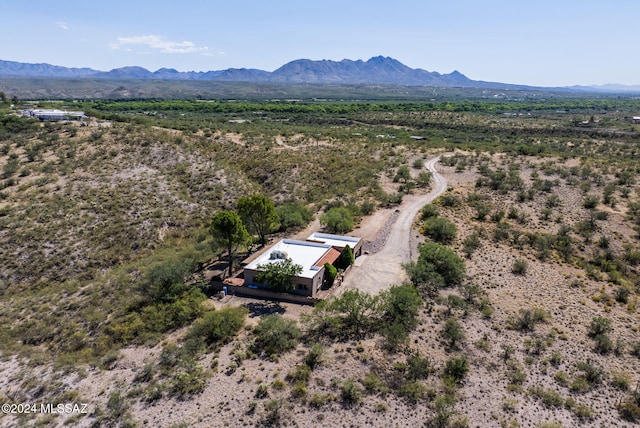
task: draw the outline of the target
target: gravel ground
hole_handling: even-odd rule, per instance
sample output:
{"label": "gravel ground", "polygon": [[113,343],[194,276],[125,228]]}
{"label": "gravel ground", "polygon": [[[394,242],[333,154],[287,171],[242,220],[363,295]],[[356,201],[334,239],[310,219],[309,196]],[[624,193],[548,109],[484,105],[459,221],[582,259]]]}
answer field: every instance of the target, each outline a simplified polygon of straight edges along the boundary
{"label": "gravel ground", "polygon": [[[338,292],[354,288],[371,293],[377,293],[394,285],[401,284],[408,279],[402,265],[410,261],[415,253],[411,248],[411,234],[414,220],[420,209],[445,191],[447,187],[446,181],[439,173],[436,168],[439,157],[428,160],[425,164],[428,170],[432,172],[434,188],[427,195],[410,195],[405,197],[394,220],[392,215],[373,242],[379,241],[376,245],[384,243],[383,247],[374,253],[370,253],[360,266],[354,266],[351,272],[346,277],[343,285]],[[388,225],[389,231],[385,231]]]}
{"label": "gravel ground", "polygon": [[376,237],[373,241],[366,241],[363,245],[363,252],[369,254],[374,254],[378,252],[383,248],[386,243],[392,228],[399,216],[400,212],[399,209],[392,214],[383,227],[379,232]]}

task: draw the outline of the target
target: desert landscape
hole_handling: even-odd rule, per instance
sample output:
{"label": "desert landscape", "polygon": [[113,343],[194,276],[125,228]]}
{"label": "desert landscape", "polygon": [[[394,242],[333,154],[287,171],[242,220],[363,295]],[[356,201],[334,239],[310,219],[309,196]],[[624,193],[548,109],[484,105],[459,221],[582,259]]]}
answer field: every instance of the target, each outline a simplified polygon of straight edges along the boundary
{"label": "desert landscape", "polygon": [[[562,101],[570,113],[557,113],[559,102],[543,105],[491,101],[459,102],[457,113],[447,104],[334,104],[335,112],[313,103],[219,104],[182,101],[85,102],[90,121],[42,123],[7,110],[0,131],[2,155],[0,318],[5,327],[0,334],[0,403],[37,405],[33,412],[1,414],[1,426],[158,427],[313,426],[541,427],[634,426],[640,418],[640,352],[638,296],[640,194],[636,177],[639,127],[630,120],[635,101],[611,99],[599,102],[577,99]],[[234,260],[239,275],[243,258],[262,250],[257,229],[250,229],[229,249],[211,219],[221,212],[240,218],[247,195],[259,195],[276,215],[267,223],[267,246],[282,238],[304,239],[317,230],[364,238],[366,252],[355,259],[342,283],[323,291],[324,301],[305,305],[233,295],[221,296],[206,274],[208,267]],[[85,412],[39,412],[41,404],[86,404]]]}

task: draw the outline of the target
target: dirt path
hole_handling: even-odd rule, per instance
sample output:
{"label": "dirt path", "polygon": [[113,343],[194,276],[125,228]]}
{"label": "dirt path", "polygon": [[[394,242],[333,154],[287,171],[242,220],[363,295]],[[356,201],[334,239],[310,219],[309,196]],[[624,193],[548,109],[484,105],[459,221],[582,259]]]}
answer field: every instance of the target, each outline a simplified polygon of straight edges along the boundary
{"label": "dirt path", "polygon": [[408,279],[401,265],[413,259],[417,256],[412,248],[411,232],[414,220],[421,208],[444,192],[447,187],[446,181],[438,172],[436,168],[439,157],[427,160],[424,166],[433,173],[434,189],[426,195],[413,195],[405,196],[397,219],[391,228],[387,241],[382,250],[375,254],[364,255],[359,258],[351,271],[347,276],[343,285],[337,292],[355,288],[370,293],[377,293],[392,286],[401,284]]}

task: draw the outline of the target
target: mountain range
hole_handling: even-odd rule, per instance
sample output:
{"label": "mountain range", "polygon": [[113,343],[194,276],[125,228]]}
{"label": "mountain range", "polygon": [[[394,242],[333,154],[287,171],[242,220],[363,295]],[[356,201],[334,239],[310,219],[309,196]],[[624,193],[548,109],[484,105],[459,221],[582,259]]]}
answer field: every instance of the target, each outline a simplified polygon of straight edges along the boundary
{"label": "mountain range", "polygon": [[442,74],[417,68],[413,69],[390,57],[377,56],[365,61],[344,59],[340,61],[300,59],[289,62],[272,72],[249,68],[233,68],[200,72],[193,71],[181,72],[171,68],[162,68],[153,72],[138,66],[131,66],[102,71],[89,68],[72,68],[42,63],[34,64],[0,60],[0,77],[23,78],[57,78],[114,81],[121,80],[162,81],[280,83],[299,84],[371,85],[421,86],[426,87],[490,89],[521,90],[546,90],[579,92],[640,93],[640,86],[629,86],[612,84],[596,86],[576,86],[557,88],[545,88],[523,85],[473,80],[458,71]]}
{"label": "mountain range", "polygon": [[200,72],[191,71],[183,72],[168,68],[162,68],[154,72],[138,66],[133,66],[118,68],[106,72],[87,68],[70,68],[47,64],[32,64],[0,60],[0,77],[33,78],[66,78],[117,79],[211,81],[328,84],[376,84],[414,86],[454,87],[471,88],[499,88],[526,89],[531,87],[493,82],[474,81],[457,71],[447,74],[411,68],[390,57],[376,56],[366,61],[345,59],[340,61],[299,59],[290,62],[271,72],[257,69],[231,68],[223,70]]}

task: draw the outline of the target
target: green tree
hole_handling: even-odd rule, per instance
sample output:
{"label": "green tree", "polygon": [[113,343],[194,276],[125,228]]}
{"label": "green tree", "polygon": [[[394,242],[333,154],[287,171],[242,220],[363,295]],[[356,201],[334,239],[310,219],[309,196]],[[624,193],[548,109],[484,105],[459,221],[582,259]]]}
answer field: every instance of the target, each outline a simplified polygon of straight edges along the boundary
{"label": "green tree", "polygon": [[398,324],[402,326],[405,331],[409,331],[416,327],[418,320],[418,314],[419,310],[422,306],[422,299],[414,286],[410,284],[403,284],[405,285],[391,287],[388,291],[382,293],[381,298],[383,310],[382,318],[385,323],[392,324]]}
{"label": "green tree", "polygon": [[212,347],[219,346],[226,343],[235,336],[244,324],[247,313],[247,309],[243,307],[226,307],[220,310],[209,311],[201,318],[195,321],[187,332],[185,339],[193,347]]}
{"label": "green tree", "polygon": [[156,263],[150,266],[148,270],[145,272],[140,285],[140,289],[142,293],[149,297],[155,302],[168,302],[173,300],[186,289],[184,282],[187,275],[191,273],[195,262],[189,258],[179,258]]}
{"label": "green tree", "polygon": [[261,246],[266,245],[266,235],[274,231],[278,225],[279,217],[271,200],[265,196],[260,194],[253,195],[240,198],[237,203],[237,210],[243,222],[248,226],[250,231],[257,234]]}
{"label": "green tree", "polygon": [[325,270],[324,277],[324,283],[328,286],[332,286],[337,275],[337,270],[333,265],[329,263],[325,263],[324,266]]}
{"label": "green tree", "polygon": [[280,219],[280,226],[281,230],[286,230],[291,228],[304,227],[312,220],[313,216],[310,210],[303,205],[297,202],[291,202],[274,208]]}
{"label": "green tree", "polygon": [[397,182],[401,181],[406,183],[407,181],[411,179],[411,176],[410,171],[408,166],[404,165],[403,165],[399,167],[397,172],[392,181]]}
{"label": "green tree", "polygon": [[278,314],[271,314],[261,318],[258,324],[253,331],[255,338],[253,345],[254,352],[259,353],[263,353],[269,356],[274,355],[279,355],[296,347],[302,334],[295,320],[287,319]]}
{"label": "green tree", "polygon": [[361,338],[365,337],[378,329],[382,312],[380,295],[373,295],[355,290],[347,290],[338,297],[334,296],[317,304],[311,314],[303,316],[307,329],[312,336],[326,338]]}
{"label": "green tree", "polygon": [[442,243],[451,243],[456,236],[456,226],[450,221],[441,217],[429,217],[424,224],[423,233],[435,241]]}
{"label": "green tree", "polygon": [[345,233],[351,231],[354,227],[354,215],[345,207],[335,207],[330,209],[320,217],[321,224],[333,233]]}
{"label": "green tree", "polygon": [[276,292],[285,292],[293,289],[293,278],[301,273],[303,269],[302,266],[294,263],[290,257],[285,259],[257,266],[260,272],[256,277],[258,281],[268,283]]}
{"label": "green tree", "polygon": [[236,248],[240,245],[248,242],[250,237],[238,214],[232,211],[225,210],[217,213],[213,218],[209,230],[213,236],[215,241],[218,242],[226,248],[229,260],[229,271],[233,273],[233,256]]}
{"label": "green tree", "polygon": [[335,265],[338,269],[345,269],[351,265],[355,262],[353,251],[349,245],[346,245],[343,249],[338,259],[336,260]]}
{"label": "green tree", "polygon": [[439,214],[439,209],[437,205],[429,203],[429,204],[424,205],[422,209],[421,210],[421,218],[422,220],[426,220],[433,217],[437,217]]}
{"label": "green tree", "polygon": [[465,266],[463,260],[451,249],[435,242],[427,242],[420,245],[419,250],[420,255],[417,261],[409,263],[404,266],[413,284],[420,288],[426,289],[429,294],[433,294],[437,288],[460,283],[465,275]]}

